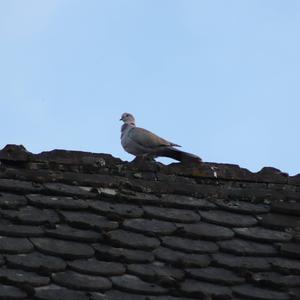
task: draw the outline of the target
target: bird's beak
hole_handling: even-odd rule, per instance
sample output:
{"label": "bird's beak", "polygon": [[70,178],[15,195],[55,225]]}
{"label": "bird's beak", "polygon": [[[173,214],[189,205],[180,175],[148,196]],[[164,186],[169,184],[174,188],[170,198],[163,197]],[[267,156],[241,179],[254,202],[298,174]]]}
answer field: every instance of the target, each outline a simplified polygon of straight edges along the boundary
{"label": "bird's beak", "polygon": [[119,121],[122,121],[124,119],[120,118]]}

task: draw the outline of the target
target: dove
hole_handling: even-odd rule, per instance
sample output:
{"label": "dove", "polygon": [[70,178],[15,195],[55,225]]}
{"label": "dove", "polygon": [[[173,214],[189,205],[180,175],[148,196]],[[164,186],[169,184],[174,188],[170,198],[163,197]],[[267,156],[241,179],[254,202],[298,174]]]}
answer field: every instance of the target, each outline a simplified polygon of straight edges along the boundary
{"label": "dove", "polygon": [[164,139],[149,131],[140,127],[136,127],[135,123],[135,119],[133,115],[129,113],[123,113],[120,120],[124,122],[121,128],[121,144],[125,151],[137,157],[154,159],[156,157],[167,157],[183,162],[189,162],[198,163],[202,161],[200,157],[190,153],[182,151],[176,148],[181,146]]}

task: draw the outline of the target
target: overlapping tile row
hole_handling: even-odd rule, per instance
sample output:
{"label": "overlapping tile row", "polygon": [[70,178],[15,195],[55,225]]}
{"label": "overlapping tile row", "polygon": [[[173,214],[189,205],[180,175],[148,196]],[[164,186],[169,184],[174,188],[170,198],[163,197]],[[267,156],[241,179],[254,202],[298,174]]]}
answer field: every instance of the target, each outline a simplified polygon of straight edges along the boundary
{"label": "overlapping tile row", "polygon": [[296,198],[300,191],[298,186],[285,183],[234,181],[173,174],[162,173],[158,170],[124,170],[116,165],[105,169],[103,161],[97,162],[99,173],[83,173],[78,167],[82,162],[72,165],[72,161],[66,154],[63,163],[54,166],[45,159],[36,169],[29,168],[20,154],[15,163],[2,160],[0,176],[0,299],[50,300],[54,299],[113,300],[119,299],[146,300],[213,299],[298,299],[300,291],[300,200]]}

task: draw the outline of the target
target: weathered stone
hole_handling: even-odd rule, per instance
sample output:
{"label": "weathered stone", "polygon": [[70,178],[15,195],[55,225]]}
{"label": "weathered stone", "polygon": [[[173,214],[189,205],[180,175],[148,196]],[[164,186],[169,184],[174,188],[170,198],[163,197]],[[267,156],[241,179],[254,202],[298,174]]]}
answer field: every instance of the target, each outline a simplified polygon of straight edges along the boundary
{"label": "weathered stone", "polygon": [[227,211],[217,210],[212,210],[208,211],[199,211],[200,214],[203,219],[209,222],[225,226],[234,227],[244,227],[253,226],[257,224],[257,219],[250,215],[240,214],[239,214]]}
{"label": "weathered stone", "polygon": [[297,222],[299,221],[299,217],[290,215],[286,215],[277,213],[269,213],[267,214],[262,216],[260,222],[260,224],[266,227],[277,229],[280,229],[293,228],[297,226]]}
{"label": "weathered stone", "polygon": [[265,244],[237,239],[222,241],[218,242],[218,244],[223,251],[239,255],[260,256],[273,256],[278,253],[273,245]]}
{"label": "weathered stone", "polygon": [[286,258],[277,257],[275,258],[270,259],[270,262],[273,268],[278,271],[283,273],[290,274],[292,273],[300,275],[300,261],[298,260],[294,260]]}
{"label": "weathered stone", "polygon": [[126,220],[123,224],[124,228],[134,231],[144,233],[148,235],[167,235],[171,234],[177,230],[178,228],[176,225],[170,222],[152,219],[151,220],[147,219],[142,219],[138,218],[140,219],[132,219]]}
{"label": "weathered stone", "polygon": [[295,287],[300,286],[300,276],[294,275],[283,275],[278,273],[272,272],[267,272],[263,273],[257,273],[253,274],[252,278],[254,281],[264,285],[264,286],[268,286],[276,288],[283,286],[284,287],[288,287],[293,286]]}
{"label": "weathered stone", "polygon": [[198,279],[214,283],[220,283],[226,285],[232,285],[244,283],[245,279],[239,276],[233,272],[232,271],[221,268],[212,267],[208,267],[206,268],[197,268],[187,269],[185,270],[187,274],[188,275],[196,279]]}
{"label": "weathered stone", "polygon": [[0,225],[0,234],[7,236],[23,237],[27,237],[42,236],[44,232],[42,228],[41,227],[25,225],[2,224],[1,224]]}
{"label": "weathered stone", "polygon": [[124,230],[114,230],[116,231],[111,231],[106,234],[106,237],[115,244],[119,246],[123,246],[135,249],[149,249],[151,250],[156,248],[160,246],[160,242],[158,239],[146,236],[141,234],[129,232]]}
{"label": "weathered stone", "polygon": [[33,250],[33,246],[29,241],[28,239],[24,238],[20,238],[8,237],[0,236],[0,253],[10,254],[14,254],[27,253],[32,251]]}
{"label": "weathered stone", "polygon": [[96,196],[97,194],[91,192],[92,188],[88,187],[77,186],[64,184],[60,183],[45,183],[44,186],[49,194],[50,193],[60,196],[62,195],[71,196],[76,196],[86,198],[92,198]]}
{"label": "weathered stone", "polygon": [[65,211],[61,212],[66,222],[70,224],[75,227],[77,227],[81,229],[94,229],[102,231],[110,230],[118,228],[118,224],[119,223],[110,221],[106,218],[102,216],[95,214],[84,212],[78,212]]}
{"label": "weathered stone", "polygon": [[32,157],[32,153],[28,152],[24,146],[22,145],[7,144],[0,152],[0,160],[18,162],[23,162],[27,161]]}
{"label": "weathered stone", "polygon": [[52,280],[56,283],[65,287],[77,290],[96,291],[109,290],[112,286],[111,281],[103,277],[97,276],[93,276],[80,274],[72,271],[65,271],[67,272],[62,272],[53,274],[52,276]]}
{"label": "weathered stone", "polygon": [[248,270],[253,272],[256,271],[265,271],[270,270],[271,266],[271,265],[267,259],[263,257],[239,256],[221,253],[215,253],[217,254],[213,254],[213,260],[214,264],[220,266],[236,270]]}
{"label": "weathered stone", "polygon": [[248,239],[253,240],[267,242],[285,242],[291,240],[292,236],[290,233],[282,232],[284,231],[277,231],[269,229],[265,229],[260,227],[252,227],[248,228],[235,228],[234,231],[235,232],[237,236]]}
{"label": "weathered stone", "polygon": [[290,296],[286,293],[274,291],[256,287],[252,285],[248,284],[244,284],[246,285],[242,285],[234,287],[233,286],[233,291],[237,296],[244,297],[257,300],[257,299],[262,300],[288,300]]}
{"label": "weathered stone", "polygon": [[93,201],[89,201],[89,207],[96,211],[98,213],[108,216],[116,217],[137,218],[141,217],[143,214],[143,210],[137,206],[128,204],[113,203],[96,200],[91,200]]}
{"label": "weathered stone", "polygon": [[147,295],[147,294],[154,295],[166,294],[167,290],[157,285],[152,283],[148,283],[143,281],[137,277],[132,275],[125,275],[121,276],[111,277],[113,283],[118,289],[123,290],[128,292],[139,293]]}
{"label": "weathered stone", "polygon": [[35,247],[43,253],[62,257],[67,259],[71,259],[88,258],[94,255],[94,249],[88,245],[81,243],[76,242],[66,241],[50,238],[30,238]]}
{"label": "weathered stone", "polygon": [[23,299],[26,297],[26,293],[22,290],[16,287],[8,285],[1,284],[0,293],[0,299],[3,300],[16,300]]}
{"label": "weathered stone", "polygon": [[234,234],[234,233],[231,229],[220,226],[202,222],[195,224],[188,224],[183,226],[182,229],[185,235],[185,236],[189,236],[195,238],[201,239],[220,240],[224,240],[233,238]]}
{"label": "weathered stone", "polygon": [[70,268],[81,273],[93,275],[107,276],[111,276],[122,275],[124,274],[126,270],[122,263],[100,261],[93,258],[92,259],[86,260],[87,259],[81,260],[77,260],[69,262],[68,265]]}
{"label": "weathered stone", "polygon": [[31,286],[42,286],[46,285],[50,282],[49,278],[45,276],[41,276],[35,273],[31,272],[21,271],[19,270],[17,271],[13,269],[6,269],[2,268],[1,270],[0,268],[0,279],[5,281],[8,282],[21,285],[22,284],[27,284]]}
{"label": "weathered stone", "polygon": [[189,239],[170,236],[166,237],[163,237],[162,240],[163,245],[176,250],[181,250],[188,253],[198,253],[202,254],[207,253],[213,253],[217,251],[218,251],[218,247],[215,243],[210,241],[194,240]]}
{"label": "weathered stone", "polygon": [[70,290],[66,288],[52,284],[44,287],[40,287],[35,289],[35,296],[34,294],[35,299],[42,300],[89,300],[89,296],[84,292]]}
{"label": "weathered stone", "polygon": [[29,195],[26,196],[29,200],[30,204],[41,207],[51,208],[62,209],[71,209],[69,210],[84,209],[88,207],[87,201],[79,199],[74,199],[71,197],[49,196],[37,194],[33,194]]}
{"label": "weathered stone", "polygon": [[52,272],[62,271],[66,268],[66,264],[61,258],[50,256],[48,256],[35,252],[34,253],[17,255],[6,255],[6,259],[8,266],[15,268],[19,268],[30,271],[35,271],[40,273],[44,273],[48,274]]}
{"label": "weathered stone", "polygon": [[214,208],[217,206],[216,205],[203,198],[198,198],[187,196],[171,194],[163,194],[160,199],[161,204],[165,206],[182,208],[191,209],[197,209],[195,208],[202,209],[209,209]]}
{"label": "weathered stone", "polygon": [[157,248],[159,249],[154,250],[154,253],[157,259],[177,266],[184,267],[205,267],[209,265],[211,261],[210,257],[207,255],[203,254],[191,254],[187,255],[186,253],[181,252],[162,247]]}
{"label": "weathered stone", "polygon": [[296,215],[300,216],[300,202],[282,202],[278,201],[276,202],[272,202],[271,205],[271,209],[272,211],[282,213]]}
{"label": "weathered stone", "polygon": [[120,248],[112,247],[107,245],[101,244],[94,244],[93,246],[96,251],[96,255],[101,259],[107,259],[115,261],[126,262],[146,263],[151,262],[154,260],[154,256],[151,252],[147,251],[136,250]]}
{"label": "weathered stone", "polygon": [[231,299],[231,290],[227,287],[204,282],[198,281],[192,279],[188,279],[181,284],[181,290],[184,294],[197,297],[200,297],[200,299],[205,299],[209,297],[212,297],[218,299],[217,296],[221,299]]}
{"label": "weathered stone", "polygon": [[297,258],[300,259],[300,244],[298,243],[290,243],[286,244],[283,244],[281,247],[281,253],[285,255],[293,258]]}
{"label": "weathered stone", "polygon": [[162,285],[169,286],[173,286],[178,284],[177,281],[181,281],[184,277],[184,273],[182,270],[167,266],[162,263],[155,263],[153,264],[130,264],[127,268],[128,272],[141,278],[147,281],[153,281],[157,282]]}
{"label": "weathered stone", "polygon": [[27,201],[25,197],[23,196],[12,194],[6,193],[2,193],[1,191],[0,196],[0,208],[10,209],[14,209],[18,208],[27,204]]}
{"label": "weathered stone", "polygon": [[143,208],[146,215],[152,218],[160,219],[170,221],[182,223],[194,223],[199,221],[200,219],[200,215],[191,210],[178,209],[172,208],[155,207],[149,206],[144,206]]}
{"label": "weathered stone", "polygon": [[244,214],[257,214],[266,213],[270,210],[269,206],[262,204],[256,204],[244,201],[231,200],[217,199],[213,201],[215,202],[214,203],[221,208],[227,210]]}
{"label": "weathered stone", "polygon": [[43,190],[43,186],[39,184],[32,182],[23,181],[19,180],[9,179],[0,179],[0,190],[3,191],[11,192],[13,191],[15,192],[27,194],[28,193],[38,193],[42,191]]}
{"label": "weathered stone", "polygon": [[102,237],[101,233],[95,231],[89,230],[82,230],[73,228],[66,225],[60,225],[53,229],[46,229],[45,231],[48,236],[60,239],[70,240],[88,242],[96,242],[102,239]]}

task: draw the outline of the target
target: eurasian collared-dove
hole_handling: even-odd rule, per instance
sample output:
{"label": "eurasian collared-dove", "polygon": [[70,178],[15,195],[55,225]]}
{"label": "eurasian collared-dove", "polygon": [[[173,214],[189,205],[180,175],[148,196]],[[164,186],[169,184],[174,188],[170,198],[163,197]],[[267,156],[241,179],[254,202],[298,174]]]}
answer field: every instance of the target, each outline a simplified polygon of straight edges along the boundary
{"label": "eurasian collared-dove", "polygon": [[160,156],[172,158],[179,161],[186,162],[201,162],[201,158],[195,155],[179,150],[173,147],[182,147],[174,143],[168,141],[143,128],[136,127],[135,123],[135,119],[133,115],[129,113],[123,113],[120,120],[124,122],[121,129],[121,143],[125,151],[138,157],[148,157],[152,158]]}

